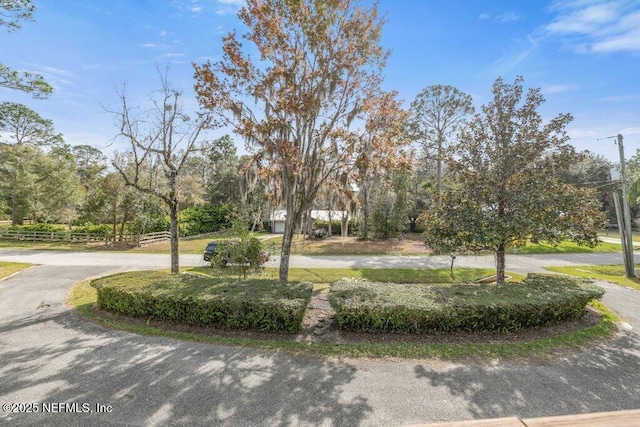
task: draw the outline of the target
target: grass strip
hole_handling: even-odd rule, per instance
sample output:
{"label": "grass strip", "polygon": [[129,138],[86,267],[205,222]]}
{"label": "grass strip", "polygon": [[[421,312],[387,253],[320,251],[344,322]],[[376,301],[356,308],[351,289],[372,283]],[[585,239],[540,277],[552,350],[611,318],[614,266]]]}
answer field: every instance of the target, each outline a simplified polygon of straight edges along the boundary
{"label": "grass strip", "polygon": [[31,264],[25,263],[0,262],[0,279],[2,279],[32,266]]}
{"label": "grass strip", "polygon": [[[592,279],[607,281],[638,290],[640,290],[640,278],[626,278],[624,265],[578,265],[579,266],[545,267],[548,270],[555,272]],[[640,268],[640,264],[635,264],[636,269]]]}
{"label": "grass strip", "polygon": [[555,246],[545,243],[536,243],[528,242],[525,246],[513,249],[509,252],[516,254],[552,254],[556,253],[560,254],[564,253],[568,254],[573,253],[613,253],[621,251],[621,245],[619,244],[607,242],[602,242],[593,248],[586,246],[581,246],[574,242],[570,241],[564,241]]}
{"label": "grass strip", "polygon": [[[289,268],[289,280],[317,283],[332,283],[342,279],[365,279],[371,281],[390,283],[410,283],[427,284],[438,283],[447,284],[472,282],[481,278],[495,274],[495,269],[479,268],[455,268],[452,276],[449,269],[419,268],[335,268]],[[187,270],[189,271],[216,277],[226,277],[229,273],[224,270],[213,269],[209,267],[197,267]],[[278,268],[264,268],[261,277],[271,279],[278,279]],[[508,273],[515,280],[521,280],[524,276]]]}

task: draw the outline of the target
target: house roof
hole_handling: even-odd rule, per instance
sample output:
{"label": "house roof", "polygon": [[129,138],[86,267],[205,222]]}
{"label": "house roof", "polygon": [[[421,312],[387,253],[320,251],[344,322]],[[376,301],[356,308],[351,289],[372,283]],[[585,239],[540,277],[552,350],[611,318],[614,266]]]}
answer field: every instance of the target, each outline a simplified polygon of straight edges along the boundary
{"label": "house roof", "polygon": [[[311,215],[312,219],[316,220],[329,221],[330,216],[332,220],[337,220],[341,219],[344,215],[348,215],[347,211],[331,210],[333,211],[325,210],[312,210]],[[286,218],[286,210],[277,210],[273,212],[271,217],[271,221],[284,221]]]}

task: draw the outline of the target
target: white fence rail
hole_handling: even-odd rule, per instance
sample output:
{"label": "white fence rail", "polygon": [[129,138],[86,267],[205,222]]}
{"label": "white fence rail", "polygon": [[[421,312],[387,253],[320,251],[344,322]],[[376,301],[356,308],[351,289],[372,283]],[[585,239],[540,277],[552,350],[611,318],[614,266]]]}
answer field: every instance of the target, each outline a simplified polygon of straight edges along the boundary
{"label": "white fence rail", "polygon": [[82,242],[86,243],[93,242],[103,242],[107,244],[110,242],[121,242],[134,244],[138,246],[142,246],[166,240],[170,240],[170,234],[168,231],[143,234],[124,234],[121,236],[114,237],[110,235],[98,233],[53,232],[16,230],[0,229],[0,240],[8,240],[50,242]]}

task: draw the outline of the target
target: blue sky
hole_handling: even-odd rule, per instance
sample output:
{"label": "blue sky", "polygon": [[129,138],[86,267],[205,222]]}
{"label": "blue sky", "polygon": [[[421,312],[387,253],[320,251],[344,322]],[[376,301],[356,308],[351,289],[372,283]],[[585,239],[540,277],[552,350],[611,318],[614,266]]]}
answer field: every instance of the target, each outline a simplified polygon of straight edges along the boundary
{"label": "blue sky", "polygon": [[[492,84],[499,75],[510,82],[518,75],[524,76],[526,87],[540,87],[547,101],[541,110],[547,120],[563,111],[573,114],[575,119],[568,129],[574,145],[580,150],[587,149],[616,161],[619,154],[613,140],[597,140],[620,133],[624,134],[627,157],[640,148],[640,2],[636,0],[578,0],[556,1],[508,0],[379,0],[379,7],[387,21],[383,34],[383,44],[393,50],[386,69],[385,89],[396,89],[407,106],[424,87],[435,84],[449,84],[473,96],[476,108],[490,100]],[[35,0],[35,22],[24,22],[21,30],[0,33],[0,62],[15,69],[42,73],[54,87],[55,93],[47,100],[37,100],[17,92],[0,89],[0,101],[22,102],[53,122],[69,144],[90,144],[109,153],[111,140],[118,131],[105,109],[118,106],[116,87],[126,82],[133,103],[142,104],[159,85],[156,67],[170,66],[169,76],[174,85],[184,88],[188,106],[194,108],[192,63],[219,59],[222,35],[238,27],[236,12],[243,0]]]}

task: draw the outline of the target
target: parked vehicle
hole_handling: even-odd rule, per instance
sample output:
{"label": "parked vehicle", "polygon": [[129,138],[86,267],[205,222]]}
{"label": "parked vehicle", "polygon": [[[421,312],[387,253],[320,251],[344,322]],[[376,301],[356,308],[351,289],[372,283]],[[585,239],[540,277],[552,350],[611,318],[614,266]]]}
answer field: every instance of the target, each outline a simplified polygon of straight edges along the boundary
{"label": "parked vehicle", "polygon": [[[243,260],[234,258],[234,249],[238,243],[237,241],[230,240],[232,241],[225,241],[224,246],[228,252],[218,259],[217,266],[224,267],[228,264],[242,264],[247,262]],[[219,252],[220,242],[214,241],[208,243],[203,254],[203,260],[206,262],[213,262]],[[259,254],[258,265],[261,265],[265,263],[269,260],[269,252],[263,251]]]}
{"label": "parked vehicle", "polygon": [[[209,242],[206,247],[203,254],[203,260],[207,262],[212,262],[214,258],[218,253],[218,249],[219,243],[214,241],[215,242]],[[227,254],[218,261],[221,266],[225,266],[229,261],[231,257],[231,254]]]}

